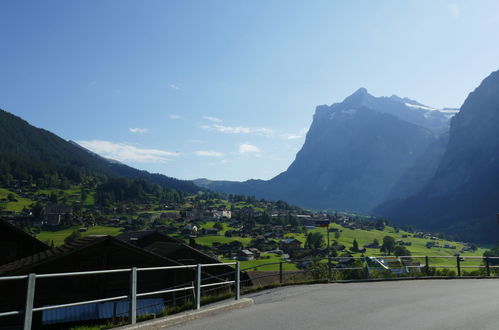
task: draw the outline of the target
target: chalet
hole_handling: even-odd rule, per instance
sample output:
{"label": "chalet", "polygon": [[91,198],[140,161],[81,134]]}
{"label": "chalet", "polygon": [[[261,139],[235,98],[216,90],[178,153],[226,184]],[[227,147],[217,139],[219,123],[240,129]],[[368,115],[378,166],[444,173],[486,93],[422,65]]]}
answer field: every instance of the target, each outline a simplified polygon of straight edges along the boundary
{"label": "chalet", "polygon": [[27,233],[8,222],[8,221],[0,219],[0,265],[6,264],[15,260],[23,258],[42,251],[48,250],[49,246],[43,243]]}
{"label": "chalet", "polygon": [[[185,264],[191,265],[194,264],[209,264],[221,262],[217,258],[210,256],[191,246],[186,244],[182,241],[153,230],[149,230],[147,231],[143,231],[127,232],[116,237],[117,239],[137,246],[168,259],[171,262],[178,265]],[[218,267],[209,267],[206,271],[207,274],[219,276],[226,275],[232,272],[233,274],[233,269],[229,266],[222,266]],[[235,251],[243,247],[239,245],[236,247],[230,247]]]}
{"label": "chalet", "polygon": [[290,250],[298,249],[300,248],[302,243],[298,240],[294,238],[287,238],[289,239],[284,239],[279,242],[279,248],[284,251],[287,252],[292,251]]}
{"label": "chalet", "polygon": [[[42,274],[139,267],[149,267],[177,265],[174,262],[157,254],[109,236],[90,236],[59,247],[46,250],[4,265],[0,266],[0,276],[23,275],[33,273]],[[55,305],[77,301],[93,300],[105,297],[127,295],[129,287],[129,273],[115,273],[113,274],[52,278],[37,281],[36,287],[35,306]],[[34,313],[33,328],[39,328],[43,325],[71,322],[86,321],[112,317],[107,311],[112,310],[112,303],[68,307],[55,313],[48,311]],[[139,292],[156,291],[195,280],[194,271],[185,269],[170,275],[163,272],[144,272],[140,273]],[[0,281],[0,312],[23,309],[24,303],[25,281]],[[140,305],[156,305],[162,309],[167,301],[176,300],[176,296],[171,294],[141,300]],[[2,317],[2,328],[20,328],[22,317],[18,316]],[[61,324],[58,328],[70,328]]]}
{"label": "chalet", "polygon": [[201,231],[202,234],[205,235],[217,235],[219,234],[219,230],[215,228],[202,228]]}
{"label": "chalet", "polygon": [[247,249],[242,249],[244,250],[239,251],[237,256],[238,260],[245,261],[249,261],[255,259],[255,257],[253,253],[251,251]]}
{"label": "chalet", "polygon": [[255,248],[248,248],[249,251],[252,252],[255,258],[256,259],[260,258],[261,253],[259,249]]}
{"label": "chalet", "polygon": [[67,221],[72,221],[72,213],[73,211],[71,206],[62,205],[56,204],[49,204],[42,210],[43,221],[45,225],[56,226],[60,225],[62,221],[66,220]]}
{"label": "chalet", "polygon": [[232,212],[223,208],[218,208],[220,209],[214,209],[210,210],[211,214],[212,217],[218,219],[225,218],[230,219],[232,216]]}

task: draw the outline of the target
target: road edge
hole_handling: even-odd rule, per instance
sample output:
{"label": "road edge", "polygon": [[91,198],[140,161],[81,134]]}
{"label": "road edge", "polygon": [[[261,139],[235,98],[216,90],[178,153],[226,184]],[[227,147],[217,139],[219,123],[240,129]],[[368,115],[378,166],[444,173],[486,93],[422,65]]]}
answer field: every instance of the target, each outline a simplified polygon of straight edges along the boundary
{"label": "road edge", "polygon": [[242,298],[238,300],[228,302],[224,302],[206,306],[198,310],[189,311],[148,321],[141,322],[133,325],[129,325],[116,328],[115,329],[131,330],[132,329],[158,329],[170,327],[184,323],[189,321],[214,315],[236,309],[238,309],[250,306],[254,304],[253,298]]}

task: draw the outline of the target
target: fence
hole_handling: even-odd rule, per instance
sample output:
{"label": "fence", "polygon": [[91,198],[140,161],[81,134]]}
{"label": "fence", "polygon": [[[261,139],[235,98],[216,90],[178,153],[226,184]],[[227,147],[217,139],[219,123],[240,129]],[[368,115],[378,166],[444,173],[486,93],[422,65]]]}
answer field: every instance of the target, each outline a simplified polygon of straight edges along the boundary
{"label": "fence", "polygon": [[[296,261],[284,261],[261,264],[241,269],[251,275],[249,280],[258,286],[262,287],[288,283],[307,282],[319,280],[330,281],[339,280],[405,277],[439,277],[490,276],[498,272],[499,264],[499,257],[463,256],[458,255],[454,256],[405,256],[347,257],[343,256],[326,259],[307,259]],[[294,269],[284,270],[287,264],[295,265]],[[253,290],[246,286],[245,290]]]}
{"label": "fence", "polygon": [[[406,276],[422,277],[429,276],[465,276],[471,274],[465,270],[479,271],[478,276],[491,276],[499,266],[499,257],[458,256],[449,256],[351,257],[340,256],[328,259],[305,259],[297,261],[284,261],[261,264],[241,269],[239,262],[158,267],[121,269],[47,274],[33,274],[17,276],[0,277],[0,281],[15,281],[26,280],[26,295],[24,309],[12,311],[0,312],[0,318],[15,315],[22,316],[24,330],[31,329],[33,313],[68,307],[116,301],[128,301],[128,321],[131,325],[137,322],[137,298],[171,293],[182,292],[188,293],[181,298],[189,296],[193,297],[193,309],[200,309],[202,290],[206,294],[220,287],[234,287],[234,295],[236,300],[240,298],[241,289],[253,290],[267,286],[261,280],[268,279],[267,284],[278,284],[306,282],[319,280],[328,281],[343,279],[355,279]],[[105,298],[45,306],[34,306],[36,279],[87,276],[114,273],[129,273],[129,294]],[[189,269],[195,271],[195,281],[155,291],[137,293],[138,273],[143,272],[166,271],[174,271],[182,269]],[[219,266],[235,266],[233,280],[223,280],[223,276],[229,273],[215,275],[202,278],[203,269]],[[251,275],[248,279],[241,280],[241,275],[243,271]],[[216,279],[213,283],[202,284],[202,280]],[[447,269],[446,273],[437,273],[441,269]],[[448,272],[451,268],[456,270],[453,274]],[[289,269],[285,269],[287,264]],[[250,283],[254,285],[244,285]]]}
{"label": "fence", "polygon": [[[46,274],[34,274],[15,276],[0,277],[0,281],[14,281],[27,280],[25,306],[24,310],[20,310],[0,312],[0,318],[10,316],[19,315],[23,315],[23,328],[27,330],[31,329],[33,316],[33,312],[39,312],[67,307],[106,302],[124,300],[129,300],[128,320],[131,325],[137,323],[137,298],[156,295],[192,290],[194,299],[194,309],[199,309],[201,306],[201,292],[203,288],[231,285],[235,287],[235,298],[237,301],[240,297],[240,266],[238,262],[226,263],[204,264],[158,267],[117,269],[111,270],[90,271]],[[112,274],[114,273],[129,273],[130,278],[129,285],[129,294],[99,299],[82,301],[62,304],[38,307],[34,306],[36,280],[44,278],[54,278],[95,275],[98,274]],[[196,282],[178,287],[155,291],[137,293],[138,272],[148,272],[170,270],[178,270],[181,269],[188,269],[195,270]],[[212,283],[202,284],[202,275],[203,269],[210,267],[224,266],[235,265],[234,272],[235,276],[234,280],[224,281],[219,281]],[[215,276],[210,276],[206,279],[220,278],[220,274]]]}

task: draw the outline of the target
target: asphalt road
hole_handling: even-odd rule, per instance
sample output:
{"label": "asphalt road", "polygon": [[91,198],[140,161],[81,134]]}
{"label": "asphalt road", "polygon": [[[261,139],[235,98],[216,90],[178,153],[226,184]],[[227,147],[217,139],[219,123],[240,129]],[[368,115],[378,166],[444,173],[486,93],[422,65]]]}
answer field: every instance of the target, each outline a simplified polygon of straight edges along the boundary
{"label": "asphalt road", "polygon": [[463,280],[425,280],[361,283],[327,284],[285,287],[261,292],[246,296],[254,299],[255,305],[196,320],[171,328],[189,330],[209,330],[268,329],[272,330],[311,329],[398,329],[499,329],[499,279]]}

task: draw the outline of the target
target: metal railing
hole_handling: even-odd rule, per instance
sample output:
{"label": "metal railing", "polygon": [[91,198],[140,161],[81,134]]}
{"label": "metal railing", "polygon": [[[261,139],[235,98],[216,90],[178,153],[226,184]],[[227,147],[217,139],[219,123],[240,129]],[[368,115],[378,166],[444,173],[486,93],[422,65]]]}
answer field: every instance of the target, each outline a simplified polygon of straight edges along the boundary
{"label": "metal railing", "polygon": [[[234,295],[236,300],[240,299],[242,284],[265,278],[274,277],[278,284],[288,283],[286,277],[297,274],[310,275],[310,267],[304,266],[296,267],[296,265],[310,264],[321,265],[326,270],[315,279],[333,281],[335,274],[344,274],[348,271],[360,271],[355,273],[356,279],[363,278],[376,278],[370,276],[388,276],[391,267],[379,267],[384,274],[370,275],[367,257],[348,257],[342,256],[329,258],[303,259],[299,261],[285,261],[264,263],[241,269],[239,262],[234,262],[210,264],[198,264],[175,266],[119,269],[47,274],[35,274],[0,277],[0,281],[15,281],[26,280],[26,296],[24,304],[24,309],[12,311],[0,312],[0,317],[23,315],[23,328],[27,330],[31,328],[34,313],[61,308],[123,300],[128,300],[128,322],[134,325],[137,321],[137,298],[180,292],[193,292],[179,298],[193,297],[193,308],[198,310],[201,306],[201,298],[202,292],[206,294],[222,286],[234,287]],[[105,298],[38,307],[34,306],[36,279],[85,276],[112,273],[129,273],[129,294]],[[499,257],[457,256],[375,256],[374,258],[398,259],[409,275],[417,273],[416,277],[435,276],[435,269],[457,269],[457,278],[466,275],[465,269],[484,269],[483,276],[491,276],[492,271],[499,268]],[[159,290],[137,293],[138,273],[181,269],[189,269],[195,272],[195,281]],[[218,266],[235,266],[235,270],[223,274],[211,275],[202,269]],[[257,276],[251,276],[247,279],[241,280],[240,273],[264,267],[266,269]],[[284,270],[284,264],[295,264],[292,270]],[[227,280],[223,277],[235,273],[234,280]],[[203,284],[205,280],[215,280],[215,282]],[[433,259],[442,261],[438,263],[429,262]],[[445,259],[451,259],[450,263],[445,264]],[[401,274],[391,274],[393,278]],[[422,262],[415,262],[418,258]]]}
{"label": "metal railing", "polygon": [[[233,285],[235,288],[235,299],[240,300],[240,266],[239,262],[231,262],[227,263],[201,264],[174,266],[138,268],[137,267],[121,269],[60,273],[44,274],[33,274],[17,276],[12,276],[0,277],[0,281],[8,281],[27,280],[25,307],[23,310],[8,311],[0,313],[0,317],[19,315],[23,315],[23,329],[27,330],[31,329],[34,312],[38,312],[67,307],[79,306],[87,304],[108,302],[112,301],[125,300],[129,300],[129,308],[128,312],[129,318],[128,322],[134,325],[137,321],[137,298],[183,291],[193,290],[194,294],[194,309],[200,309],[201,305],[201,289],[211,287],[226,285]],[[81,276],[103,274],[110,274],[113,273],[130,273],[129,290],[129,294],[99,299],[82,301],[69,303],[39,307],[34,306],[36,280],[44,278],[55,278]],[[177,270],[180,269],[188,269],[195,270],[195,282],[183,286],[148,292],[137,293],[138,272],[143,272],[171,270]],[[220,279],[220,276],[210,276],[207,278],[202,279],[203,268],[222,266],[230,266],[235,264],[235,280],[202,284],[202,280],[211,279]],[[223,274],[224,276],[232,272]]]}
{"label": "metal railing", "polygon": [[[464,256],[457,255],[453,256],[375,256],[374,258],[399,260],[401,271],[397,273],[396,268],[382,265],[377,269],[369,266],[368,256],[356,257],[348,257],[342,256],[338,257],[324,258],[302,259],[298,261],[285,261],[265,263],[241,269],[251,274],[250,279],[246,280],[254,283],[258,280],[272,278],[273,282],[268,280],[266,284],[280,284],[298,282],[307,282],[317,280],[335,281],[339,278],[344,280],[355,279],[371,279],[405,277],[417,278],[426,277],[457,277],[470,276],[491,277],[493,270],[495,275],[499,275],[499,257]],[[307,263],[324,266],[324,271],[318,275],[313,274],[313,267],[299,266]],[[285,264],[295,264],[294,270],[284,270]],[[286,276],[299,274],[297,278],[288,280]],[[441,261],[433,263],[433,258]],[[258,270],[257,275],[251,270]],[[337,274],[344,274],[343,278]],[[246,289],[251,290],[248,286]]]}

